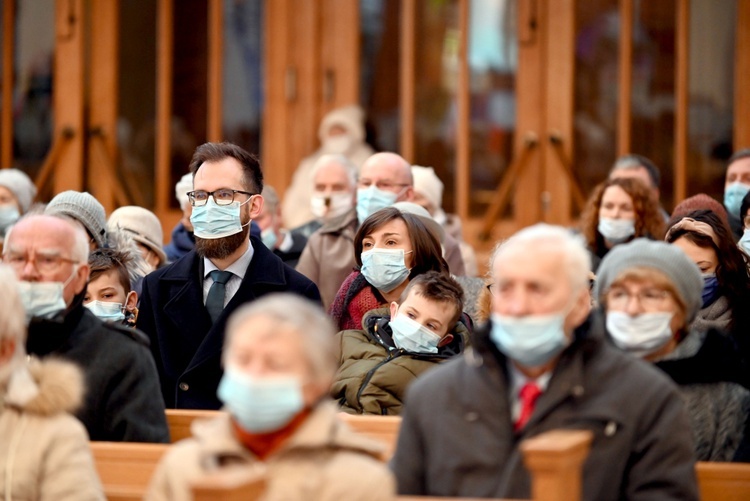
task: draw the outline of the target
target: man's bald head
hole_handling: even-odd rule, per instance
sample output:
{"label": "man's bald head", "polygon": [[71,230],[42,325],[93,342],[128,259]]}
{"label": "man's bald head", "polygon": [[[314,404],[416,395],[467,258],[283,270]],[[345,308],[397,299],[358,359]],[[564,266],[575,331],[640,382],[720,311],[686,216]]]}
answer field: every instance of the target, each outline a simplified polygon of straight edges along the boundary
{"label": "man's bald head", "polygon": [[359,188],[367,188],[373,184],[385,191],[390,191],[399,194],[397,201],[411,201],[413,198],[413,178],[410,164],[403,158],[397,154],[389,152],[381,152],[371,156],[365,161],[360,170]]}

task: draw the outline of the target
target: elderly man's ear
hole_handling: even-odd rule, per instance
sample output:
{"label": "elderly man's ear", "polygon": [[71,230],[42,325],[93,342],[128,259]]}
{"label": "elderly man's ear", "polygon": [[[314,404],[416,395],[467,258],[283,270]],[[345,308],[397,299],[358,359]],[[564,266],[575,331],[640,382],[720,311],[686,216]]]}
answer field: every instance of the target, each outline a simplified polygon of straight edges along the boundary
{"label": "elderly man's ear", "polygon": [[13,356],[15,352],[16,348],[16,340],[14,339],[5,338],[0,340],[0,366],[6,364]]}
{"label": "elderly man's ear", "polygon": [[591,299],[591,294],[588,287],[582,288],[577,297],[569,318],[573,328],[580,326],[586,319],[590,313],[592,308]]}

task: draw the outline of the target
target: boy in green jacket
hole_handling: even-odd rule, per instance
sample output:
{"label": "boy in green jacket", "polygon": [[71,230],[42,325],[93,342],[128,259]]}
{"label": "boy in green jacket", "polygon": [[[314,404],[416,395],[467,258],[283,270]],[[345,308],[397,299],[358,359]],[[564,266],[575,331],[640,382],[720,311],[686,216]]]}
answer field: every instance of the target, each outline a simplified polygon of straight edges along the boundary
{"label": "boy in green jacket", "polygon": [[403,396],[409,384],[420,375],[445,360],[462,352],[468,340],[469,320],[462,320],[463,302],[463,289],[453,278],[436,272],[429,272],[415,277],[404,291],[398,303],[392,302],[389,309],[383,308],[372,310],[363,317],[363,330],[348,330],[337,333],[340,365],[332,386],[331,395],[338,399],[343,411],[360,414],[397,415],[401,412]]}

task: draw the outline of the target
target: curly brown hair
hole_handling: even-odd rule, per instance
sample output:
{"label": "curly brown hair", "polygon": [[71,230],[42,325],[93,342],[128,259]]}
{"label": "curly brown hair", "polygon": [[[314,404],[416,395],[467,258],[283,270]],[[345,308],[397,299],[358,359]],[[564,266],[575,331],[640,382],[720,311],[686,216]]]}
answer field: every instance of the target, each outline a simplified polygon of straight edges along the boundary
{"label": "curly brown hair", "polygon": [[660,208],[658,202],[650,190],[638,180],[627,178],[608,179],[596,186],[587,202],[581,217],[580,229],[590,250],[601,256],[607,252],[603,236],[598,232],[599,216],[599,211],[605,191],[612,186],[619,186],[632,198],[635,215],[635,233],[634,238],[645,237],[660,240],[664,238],[665,226],[664,219],[660,213]]}

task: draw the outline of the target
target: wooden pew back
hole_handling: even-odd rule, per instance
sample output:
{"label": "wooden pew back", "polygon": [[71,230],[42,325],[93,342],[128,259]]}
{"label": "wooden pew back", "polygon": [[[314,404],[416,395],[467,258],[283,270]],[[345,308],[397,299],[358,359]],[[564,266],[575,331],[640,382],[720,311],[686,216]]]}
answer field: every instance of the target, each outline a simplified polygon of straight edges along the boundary
{"label": "wooden pew back", "polygon": [[721,463],[699,462],[696,466],[699,488],[702,501],[743,501],[750,500],[750,463]]}
{"label": "wooden pew back", "polygon": [[105,495],[109,501],[133,501],[142,499],[158,463],[168,448],[169,444],[128,443],[106,442],[90,442],[92,452],[98,474],[104,487]]}
{"label": "wooden pew back", "polygon": [[341,412],[338,417],[356,432],[382,443],[386,448],[385,452],[382,458],[385,461],[389,461],[395,451],[398,435],[401,423],[401,416],[353,415]]}
{"label": "wooden pew back", "polygon": [[209,419],[221,415],[223,411],[182,409],[167,409],[166,412],[167,423],[169,428],[171,441],[173,443],[191,436],[191,426],[193,421],[197,419]]}

